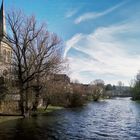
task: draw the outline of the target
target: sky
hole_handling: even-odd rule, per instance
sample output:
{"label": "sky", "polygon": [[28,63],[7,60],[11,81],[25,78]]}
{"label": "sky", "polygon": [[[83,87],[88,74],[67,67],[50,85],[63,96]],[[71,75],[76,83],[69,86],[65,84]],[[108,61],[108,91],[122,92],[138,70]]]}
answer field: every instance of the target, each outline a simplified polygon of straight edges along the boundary
{"label": "sky", "polygon": [[77,80],[83,83],[89,83],[97,79],[103,79],[107,83],[116,84],[121,80],[125,85],[129,85],[131,80],[136,74],[140,68],[140,4],[140,0],[4,0],[6,11],[13,9],[21,9],[25,14],[30,15],[35,15],[39,22],[46,22],[48,26],[48,30],[51,32],[55,32],[64,42],[64,53],[63,57],[68,60],[70,69],[68,73],[72,80]]}

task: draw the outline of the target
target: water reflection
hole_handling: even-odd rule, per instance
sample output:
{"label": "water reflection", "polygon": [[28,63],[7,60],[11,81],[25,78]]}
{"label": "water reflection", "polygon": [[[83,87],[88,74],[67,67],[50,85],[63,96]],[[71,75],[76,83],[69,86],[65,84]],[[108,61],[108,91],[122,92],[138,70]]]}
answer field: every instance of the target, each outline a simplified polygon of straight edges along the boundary
{"label": "water reflection", "polygon": [[114,139],[119,140],[127,139],[128,140],[136,139],[140,139],[140,103],[134,102],[127,98],[120,98],[116,99],[112,99],[95,103],[90,103],[86,106],[82,108],[70,109],[66,109],[57,111],[46,116],[42,116],[31,119],[23,119],[15,120],[3,123],[1,123],[0,128],[0,140],[23,140],[27,139],[36,140],[56,140],[54,139],[67,140],[71,139],[78,140],[86,140],[90,139],[105,140],[110,140]]}

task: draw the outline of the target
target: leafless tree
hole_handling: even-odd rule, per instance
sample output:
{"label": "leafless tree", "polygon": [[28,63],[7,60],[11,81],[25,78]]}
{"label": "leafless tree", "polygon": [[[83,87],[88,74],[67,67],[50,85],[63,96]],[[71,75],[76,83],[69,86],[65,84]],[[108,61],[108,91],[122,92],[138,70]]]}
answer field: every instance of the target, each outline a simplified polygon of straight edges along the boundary
{"label": "leafless tree", "polygon": [[61,51],[61,47],[62,47],[60,39],[55,34],[51,33],[48,32],[46,27],[43,23],[42,25],[37,24],[36,18],[32,16],[30,17],[25,16],[22,12],[17,12],[13,11],[7,14],[7,20],[10,31],[7,37],[11,45],[11,47],[13,51],[13,62],[12,60],[13,67],[12,67],[18,81],[18,84],[21,98],[20,102],[20,106],[22,114],[23,116],[29,109],[29,105],[28,99],[29,89],[34,86],[36,86],[37,92],[36,98],[38,96],[44,76],[51,72],[55,72],[60,70],[60,63],[62,62]]}
{"label": "leafless tree", "polygon": [[121,94],[123,91],[124,83],[123,83],[120,81],[118,81],[118,85],[119,91]]}
{"label": "leafless tree", "polygon": [[93,100],[98,101],[101,96],[103,95],[104,91],[104,81],[100,79],[98,79],[96,80],[91,82],[90,87],[90,91],[92,95],[93,99]]}

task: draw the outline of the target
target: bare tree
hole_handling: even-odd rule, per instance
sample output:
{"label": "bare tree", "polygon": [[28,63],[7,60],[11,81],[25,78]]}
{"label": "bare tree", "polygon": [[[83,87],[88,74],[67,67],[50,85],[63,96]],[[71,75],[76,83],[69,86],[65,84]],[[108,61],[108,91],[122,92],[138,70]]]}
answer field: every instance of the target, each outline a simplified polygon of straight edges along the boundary
{"label": "bare tree", "polygon": [[[34,70],[35,68],[37,72],[36,76],[33,82],[32,82],[35,92],[36,92],[35,97],[35,101],[33,106],[33,110],[36,110],[38,105],[39,97],[41,93],[42,92],[40,92],[43,87],[47,87],[45,85],[47,81],[46,80],[48,75],[53,73],[57,73],[61,71],[63,68],[62,64],[63,62],[63,61],[60,48],[60,39],[54,34],[48,34],[47,30],[46,32],[42,32],[40,36],[37,37],[35,41],[37,42],[37,44],[35,42],[31,47],[32,57],[34,64]],[[36,47],[34,46],[35,44],[37,45]],[[36,69],[37,67],[39,69]]]}
{"label": "bare tree", "polygon": [[124,85],[121,81],[118,81],[118,83],[119,93],[122,94]]}
{"label": "bare tree", "polygon": [[8,35],[7,34],[7,38],[11,44],[11,45],[13,52],[13,67],[12,67],[17,79],[19,84],[18,85],[19,87],[21,100],[20,101],[20,106],[22,115],[25,115],[26,111],[27,113],[29,109],[28,94],[29,96],[29,89],[35,85],[37,90],[36,89],[37,93],[36,97],[38,97],[39,92],[41,88],[40,84],[43,80],[44,75],[45,75],[51,72],[58,71],[60,68],[60,63],[62,62],[61,55],[61,48],[60,39],[54,34],[49,33],[46,28],[47,27],[43,24],[41,25],[37,24],[35,17],[31,16],[32,17],[27,17],[20,12],[17,12],[13,11],[7,14],[7,20],[10,31]]}
{"label": "bare tree", "polygon": [[95,99],[95,101],[99,100],[100,97],[103,96],[104,90],[104,81],[100,79],[98,79],[96,80],[92,82],[91,81],[90,87],[90,91],[92,95],[94,101]]}

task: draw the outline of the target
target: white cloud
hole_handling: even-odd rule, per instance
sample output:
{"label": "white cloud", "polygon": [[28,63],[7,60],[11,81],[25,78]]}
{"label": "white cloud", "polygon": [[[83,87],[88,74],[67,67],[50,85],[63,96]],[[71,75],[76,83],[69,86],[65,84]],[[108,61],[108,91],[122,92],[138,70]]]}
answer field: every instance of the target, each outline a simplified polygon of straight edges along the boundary
{"label": "white cloud", "polygon": [[123,2],[114,6],[115,7],[112,7],[104,11],[99,13],[95,12],[91,12],[85,13],[77,18],[76,18],[74,22],[75,24],[79,24],[80,23],[88,20],[95,19],[108,14],[120,7],[126,3],[126,2],[127,1]]}
{"label": "white cloud", "polygon": [[80,41],[81,37],[82,39],[82,34],[76,34],[76,35],[66,42],[65,46],[66,44],[66,47],[64,53],[64,58],[65,58],[69,50],[76,45],[77,42]]}
{"label": "white cloud", "polygon": [[[77,34],[67,41],[66,44],[65,56],[67,55],[68,51],[72,48],[91,57],[84,57],[80,58],[76,56],[67,57],[69,58],[69,59],[71,70],[73,73],[71,75],[72,79],[78,79],[82,82],[87,83],[94,79],[98,76],[101,78],[106,78],[104,79],[108,84],[108,82],[117,83],[118,80],[121,80],[127,84],[140,68],[140,57],[139,53],[133,54],[134,50],[139,50],[140,41],[137,41],[137,45],[134,46],[133,41],[135,38],[134,32],[135,34],[136,30],[140,35],[140,27],[135,25],[134,23],[127,24],[126,22],[126,24],[114,25],[114,26],[98,28],[95,32],[88,34]],[[124,40],[123,36],[127,35],[129,34],[128,38]],[[129,42],[126,41],[129,40]],[[131,52],[133,53],[128,53]]]}
{"label": "white cloud", "polygon": [[65,16],[67,18],[69,18],[75,15],[78,11],[78,9],[72,9],[68,11],[67,12]]}

